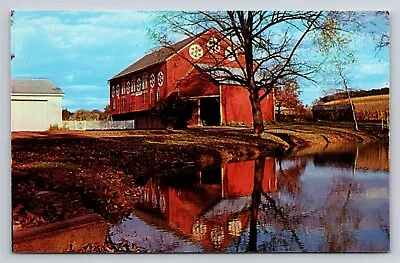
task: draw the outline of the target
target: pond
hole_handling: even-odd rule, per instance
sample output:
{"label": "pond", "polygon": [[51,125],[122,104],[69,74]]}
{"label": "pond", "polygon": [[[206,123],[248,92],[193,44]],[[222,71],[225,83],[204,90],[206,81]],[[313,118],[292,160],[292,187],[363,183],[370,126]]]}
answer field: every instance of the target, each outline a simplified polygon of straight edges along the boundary
{"label": "pond", "polygon": [[386,252],[390,250],[389,193],[389,150],[387,145],[377,144],[367,145],[330,145],[326,147],[312,147],[295,151],[282,158],[267,157],[237,162],[231,162],[221,167],[203,170],[192,174],[178,175],[150,179],[143,188],[141,199],[130,216],[109,229],[112,242],[118,243],[124,240],[137,246],[138,251],[171,253],[184,252],[198,253],[248,252]]}

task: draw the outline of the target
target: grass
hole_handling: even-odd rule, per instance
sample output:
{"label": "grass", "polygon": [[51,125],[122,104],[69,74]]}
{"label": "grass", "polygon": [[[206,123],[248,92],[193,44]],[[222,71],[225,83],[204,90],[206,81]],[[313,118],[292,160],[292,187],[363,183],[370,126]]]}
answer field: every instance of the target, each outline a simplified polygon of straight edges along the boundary
{"label": "grass", "polygon": [[[362,132],[357,133],[353,130],[351,122],[315,122],[269,124],[261,138],[257,137],[250,128],[198,128],[181,131],[157,130],[113,131],[85,131],[53,130],[46,132],[20,132],[12,133],[12,195],[13,223],[18,223],[22,228],[35,226],[87,213],[91,211],[98,213],[110,222],[119,220],[129,213],[136,199],[140,197],[141,187],[151,176],[192,173],[202,168],[224,164],[225,162],[253,158],[260,154],[275,156],[281,154],[291,146],[320,145],[324,146],[328,143],[342,143],[379,140],[388,140],[387,131],[382,131],[378,125],[360,126]],[[53,207],[53,203],[59,203],[63,210],[57,214]]]}

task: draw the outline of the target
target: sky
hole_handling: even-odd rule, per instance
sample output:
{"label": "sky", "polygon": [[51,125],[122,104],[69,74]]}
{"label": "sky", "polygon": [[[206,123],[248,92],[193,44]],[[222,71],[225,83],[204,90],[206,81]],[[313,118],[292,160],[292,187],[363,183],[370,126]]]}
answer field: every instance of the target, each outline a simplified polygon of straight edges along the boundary
{"label": "sky", "polygon": [[[146,54],[157,48],[157,43],[148,35],[148,29],[152,24],[155,13],[142,11],[92,11],[15,11],[11,31],[11,52],[16,56],[11,62],[11,74],[13,78],[49,78],[66,93],[63,102],[63,108],[73,112],[79,109],[97,109],[102,110],[109,103],[108,80],[113,76]],[[351,69],[350,86],[357,89],[366,89],[381,88],[389,85],[390,81],[389,72],[389,48],[376,49],[377,40],[370,35],[360,34],[355,36],[352,45],[357,60]],[[319,97],[323,96],[325,91],[334,85],[330,79],[321,76],[316,83],[301,81],[300,86],[302,91],[301,96],[303,103],[309,105]],[[387,30],[387,26],[381,20],[377,20],[377,26]],[[300,56],[310,56],[306,49]]]}

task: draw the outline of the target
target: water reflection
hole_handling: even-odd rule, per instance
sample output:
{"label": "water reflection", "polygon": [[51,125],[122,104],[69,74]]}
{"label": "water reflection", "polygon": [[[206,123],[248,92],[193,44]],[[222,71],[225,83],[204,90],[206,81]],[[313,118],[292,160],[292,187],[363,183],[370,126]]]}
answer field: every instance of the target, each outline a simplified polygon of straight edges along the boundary
{"label": "water reflection", "polygon": [[32,253],[64,253],[68,251],[77,251],[88,244],[101,243],[106,239],[109,226],[108,223],[97,214],[90,214],[78,217],[29,229],[29,228],[13,232],[13,252]]}
{"label": "water reflection", "polygon": [[[168,222],[168,226],[172,228],[183,236],[199,243],[208,250],[221,251],[227,247],[242,233],[244,228],[249,224],[249,213],[252,201],[251,195],[253,191],[255,169],[260,169],[255,166],[255,160],[231,163],[221,168],[212,169],[201,171],[194,175],[195,179],[191,178],[159,178],[150,180],[146,185],[142,194],[142,199],[137,206],[137,210],[144,211]],[[275,192],[277,188],[277,179],[275,175],[275,162],[274,158],[261,159],[262,164],[261,171],[261,182],[256,184],[260,186],[261,192]],[[171,186],[173,180],[187,180],[189,184]]]}
{"label": "water reflection", "polygon": [[[178,250],[189,252],[199,251],[212,252],[245,252],[249,251],[268,252],[312,252],[321,251],[326,252],[389,251],[388,147],[376,145],[362,146],[350,145],[344,148],[330,147],[316,149],[308,148],[281,159],[269,157],[227,164],[223,167],[201,171],[191,175],[156,178],[149,180],[143,189],[142,197],[133,214],[149,227],[154,227],[154,232],[167,234],[184,243],[186,248]],[[122,231],[120,225],[111,229],[117,239],[131,239],[127,231]],[[161,243],[159,237],[153,245],[157,247]],[[137,224],[132,224],[129,229],[141,227]],[[126,220],[122,225],[130,222]]]}

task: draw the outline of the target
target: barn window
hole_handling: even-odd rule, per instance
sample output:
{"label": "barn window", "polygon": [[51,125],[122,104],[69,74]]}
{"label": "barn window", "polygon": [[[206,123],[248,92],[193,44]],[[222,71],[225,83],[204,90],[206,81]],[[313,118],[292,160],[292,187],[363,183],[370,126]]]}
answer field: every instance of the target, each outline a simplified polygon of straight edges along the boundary
{"label": "barn window", "polygon": [[157,76],[157,78],[158,86],[162,86],[164,79],[163,73],[161,72],[159,72]]}
{"label": "barn window", "polygon": [[150,77],[149,83],[150,81],[150,87],[153,88],[155,84],[155,78],[154,74],[151,74]]}
{"label": "barn window", "polygon": [[228,226],[229,234],[236,237],[240,236],[242,232],[242,226],[241,222],[238,218],[234,218],[228,222]]}
{"label": "barn window", "polygon": [[151,200],[152,206],[153,208],[157,208],[158,203],[158,199],[157,196],[156,191],[153,190],[151,194]]}
{"label": "barn window", "polygon": [[218,38],[214,36],[212,36],[207,43],[207,46],[209,50],[209,52],[214,53],[218,53],[220,50],[220,46]]}
{"label": "barn window", "polygon": [[210,234],[212,243],[213,243],[214,247],[219,248],[222,244],[224,240],[224,232],[223,227],[216,227],[212,229]]}
{"label": "barn window", "polygon": [[114,100],[112,103],[112,109],[115,110],[116,108],[116,104]]}
{"label": "barn window", "polygon": [[126,93],[129,94],[130,92],[130,88],[131,88],[129,80],[126,84]]}
{"label": "barn window", "polygon": [[119,92],[120,88],[118,84],[116,87],[116,96],[118,97],[119,96]]}
{"label": "barn window", "polygon": [[121,93],[121,95],[125,95],[125,84],[122,84]]}
{"label": "barn window", "polygon": [[159,101],[160,99],[160,89],[158,86],[156,93],[156,101]]}
{"label": "barn window", "polygon": [[145,90],[147,89],[147,75],[145,74],[142,81],[142,89]]}
{"label": "barn window", "polygon": [[142,83],[140,78],[138,78],[136,82],[136,91],[139,91],[137,92],[141,91],[142,86],[141,88]]}
{"label": "barn window", "polygon": [[149,103],[150,101],[150,105],[153,105],[153,94],[154,90],[151,88],[149,93],[150,99]]}
{"label": "barn window", "polygon": [[198,221],[196,221],[194,225],[192,227],[192,236],[195,240],[199,240],[198,241],[204,238],[207,232],[207,225],[205,223]]}
{"label": "barn window", "polygon": [[164,214],[166,211],[166,203],[165,196],[161,193],[160,192],[159,205],[161,210]]}
{"label": "barn window", "polygon": [[237,54],[237,50],[235,50],[235,53],[232,48],[233,47],[228,46],[225,50],[225,55],[226,59],[228,59],[230,61],[235,61]]}
{"label": "barn window", "polygon": [[135,91],[135,83],[133,79],[132,80],[131,89],[131,93],[132,95]]}
{"label": "barn window", "polygon": [[113,85],[111,91],[111,96],[114,97],[115,95],[115,88]]}
{"label": "barn window", "polygon": [[203,50],[199,44],[194,44],[190,46],[189,50],[189,54],[192,58],[196,59],[196,60],[201,58],[203,55]]}

